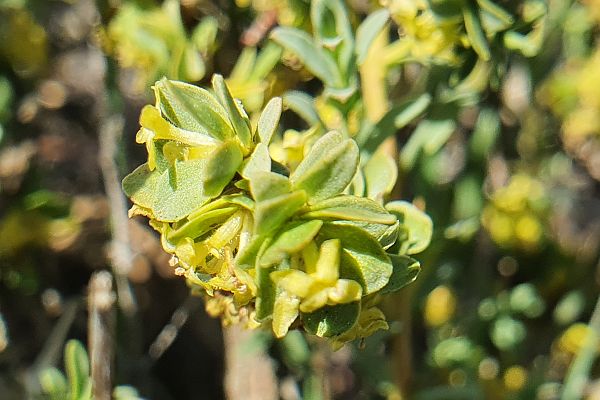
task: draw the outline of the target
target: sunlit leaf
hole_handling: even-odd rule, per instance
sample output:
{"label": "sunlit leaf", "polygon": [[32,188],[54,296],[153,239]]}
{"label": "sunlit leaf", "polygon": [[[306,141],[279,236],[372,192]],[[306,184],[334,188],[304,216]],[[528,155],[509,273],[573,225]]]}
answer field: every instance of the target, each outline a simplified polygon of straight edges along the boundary
{"label": "sunlit leaf", "polygon": [[354,303],[341,304],[333,306],[326,306],[311,313],[302,313],[301,317],[304,327],[307,331],[320,337],[330,337],[340,335],[352,328],[358,318],[360,311],[360,302],[352,302]]}
{"label": "sunlit leaf", "polygon": [[326,199],[342,192],[351,181],[356,171],[359,159],[357,145],[352,139],[344,139],[340,133],[332,131],[325,135],[314,143],[309,152],[290,177],[293,188],[305,190],[311,204]]}
{"label": "sunlit leaf", "polygon": [[263,110],[258,121],[257,131],[261,143],[268,145],[271,140],[273,135],[276,131],[282,111],[282,98],[276,97],[269,101]]}
{"label": "sunlit leaf", "polygon": [[376,11],[368,15],[358,28],[356,36],[356,45],[355,45],[357,57],[357,62],[360,66],[365,60],[370,47],[373,41],[383,28],[389,19],[389,11],[385,8]]}
{"label": "sunlit leaf", "polygon": [[396,215],[402,227],[408,231],[408,238],[401,246],[401,251],[407,254],[415,254],[425,250],[430,243],[433,231],[433,224],[431,218],[412,204],[404,201],[394,201],[386,204],[385,208],[390,212]]}
{"label": "sunlit leaf", "polygon": [[388,284],[381,289],[380,294],[392,293],[413,282],[417,277],[421,269],[418,261],[406,256],[389,254],[393,267],[392,275],[390,276]]}
{"label": "sunlit leaf", "polygon": [[286,257],[292,254],[302,251],[314,238],[322,225],[322,221],[316,220],[312,220],[307,222],[299,221],[291,222],[283,227],[278,235],[274,238],[272,243],[266,250],[260,260],[260,266],[266,266],[279,263]]}
{"label": "sunlit leaf", "polygon": [[212,83],[214,90],[221,104],[227,111],[231,123],[239,140],[246,149],[250,149],[252,141],[252,137],[248,118],[240,102],[235,100],[232,96],[222,76],[217,74],[213,75]]}

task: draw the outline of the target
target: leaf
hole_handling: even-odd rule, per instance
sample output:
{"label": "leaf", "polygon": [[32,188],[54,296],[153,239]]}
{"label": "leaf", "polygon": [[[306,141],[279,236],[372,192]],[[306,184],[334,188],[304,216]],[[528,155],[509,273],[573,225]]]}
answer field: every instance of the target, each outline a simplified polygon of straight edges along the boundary
{"label": "leaf", "polygon": [[284,226],[260,259],[260,265],[263,267],[279,263],[292,254],[300,252],[311,242],[318,232],[322,225],[322,221],[317,220],[307,221],[294,221]]}
{"label": "leaf", "polygon": [[[258,262],[256,262],[255,269],[255,278],[257,286],[256,304],[255,302],[256,312],[255,317],[259,322],[264,320],[272,315],[277,291],[276,285],[269,275],[276,270],[275,266],[267,268],[263,268],[259,266]],[[269,245],[270,240],[265,240],[261,245],[257,253],[260,256]],[[257,261],[260,257],[256,257]]]}
{"label": "leaf", "polygon": [[388,21],[390,15],[387,9],[383,8],[368,15],[366,19],[357,28],[355,49],[357,56],[357,64],[362,65],[368,53],[370,47],[373,41],[381,31]]}
{"label": "leaf", "polygon": [[190,146],[214,146],[220,142],[209,134],[195,131],[191,131],[179,128],[162,118],[158,109],[150,105],[146,105],[142,110],[140,116],[140,125],[145,128],[150,130],[154,133],[153,140],[160,140],[160,139],[177,141]]}
{"label": "leaf", "polygon": [[514,19],[512,15],[491,0],[476,0],[481,9],[486,11],[498,19],[503,23],[508,26],[512,25],[514,23]]}
{"label": "leaf", "polygon": [[257,131],[261,143],[268,145],[271,141],[273,135],[276,131],[282,112],[282,99],[279,97],[275,97],[269,101],[263,110],[258,121]]}
{"label": "leaf", "polygon": [[259,143],[255,148],[250,157],[245,160],[240,170],[240,175],[245,178],[250,179],[254,174],[259,173],[267,173],[271,171],[271,160],[268,149],[267,145],[263,143]]}
{"label": "leaf", "polygon": [[500,133],[501,125],[500,119],[497,112],[490,108],[483,108],[480,112],[476,122],[473,134],[470,140],[470,150],[477,159],[484,160],[491,152],[493,146],[497,140]]}
{"label": "leaf", "polygon": [[384,140],[388,137],[395,134],[396,131],[407,125],[422,114],[427,108],[431,102],[431,97],[427,92],[417,98],[405,102],[392,108],[375,124],[365,123],[355,138],[363,154],[373,154]]}
{"label": "leaf", "polygon": [[383,151],[377,151],[369,160],[365,165],[364,172],[367,190],[367,197],[376,201],[382,203],[384,196],[390,194],[394,187],[398,176],[398,170],[395,159]]}
{"label": "leaf", "polygon": [[161,171],[160,170],[150,171],[147,164],[143,164],[126,177],[123,182],[123,189],[135,204],[151,210],[157,220],[167,222],[176,221],[186,216],[212,198],[218,196],[233,177],[242,160],[242,155],[238,145],[229,140],[216,148],[207,158],[182,161],[175,161],[174,168]]}
{"label": "leaf", "polygon": [[306,202],[306,194],[302,190],[298,190],[291,193],[285,194],[263,201],[257,202],[255,206],[255,217],[254,234],[260,236],[271,234],[296,213]]}
{"label": "leaf", "polygon": [[324,223],[318,235],[319,240],[336,239],[340,239],[342,247],[342,252],[340,272],[340,277],[354,280],[360,283],[363,288],[363,295],[367,295],[375,292],[379,290],[387,284],[392,272],[392,265],[390,259],[376,240],[364,230],[354,226],[338,224],[329,222],[331,223]]}
{"label": "leaf", "polygon": [[337,66],[332,56],[326,53],[326,51],[314,44],[311,37],[306,33],[297,29],[288,27],[278,27],[273,30],[271,34],[271,39],[282,46],[295,54],[309,71],[328,86],[335,87],[342,87],[343,83]]}
{"label": "leaf", "polygon": [[311,204],[323,200],[341,193],[353,179],[359,162],[358,147],[352,139],[344,139],[340,133],[333,131],[326,134],[314,143],[309,152],[290,177],[293,188],[305,190]]}
{"label": "leaf", "polygon": [[161,113],[177,127],[185,130],[197,132],[214,137],[219,140],[224,140],[234,137],[234,133],[225,109],[219,103],[207,90],[182,82],[169,80],[165,78],[155,83],[154,90]]}
{"label": "leaf", "polygon": [[292,110],[308,123],[309,127],[321,123],[317,112],[314,107],[314,98],[307,94],[300,91],[288,91],[283,96],[283,102],[286,107]]}
{"label": "leaf", "polygon": [[337,0],[316,0],[311,3],[311,20],[313,27],[314,36],[318,43],[329,50],[334,54],[342,76],[346,82],[355,73],[356,67],[354,60],[354,33],[348,16],[347,7],[343,1]]}
{"label": "leaf", "polygon": [[385,208],[390,212],[396,215],[400,223],[408,232],[408,238],[405,243],[402,243],[401,252],[408,254],[416,254],[426,249],[431,241],[433,230],[433,224],[431,218],[412,204],[404,201],[394,201],[386,204]]}
{"label": "leaf", "polygon": [[468,4],[463,7],[463,16],[467,35],[474,50],[482,60],[486,61],[490,60],[491,56],[488,43],[475,8],[472,4]]}
{"label": "leaf", "polygon": [[301,317],[305,330],[310,333],[320,337],[331,337],[340,335],[351,329],[357,321],[360,311],[360,302],[355,302],[351,303],[330,306],[325,306],[312,313],[301,313]]}
{"label": "leaf", "polygon": [[198,215],[194,219],[190,218],[187,222],[177,229],[170,231],[167,237],[168,241],[175,243],[179,240],[186,237],[194,239],[200,237],[208,232],[216,225],[222,223],[238,210],[238,207],[222,207],[208,211]]}
{"label": "leaf", "polygon": [[67,381],[64,375],[56,368],[50,367],[52,368],[47,368],[41,371],[39,378],[40,384],[44,393],[49,395],[51,400],[62,400],[67,398]]}
{"label": "leaf", "polygon": [[388,254],[393,264],[393,271],[391,276],[387,285],[381,289],[380,293],[383,294],[392,293],[413,282],[417,277],[421,269],[419,262],[409,257],[401,255]]}
{"label": "leaf", "polygon": [[244,147],[249,150],[252,144],[252,137],[249,125],[249,120],[241,104],[233,98],[222,76],[218,74],[214,74],[212,80],[212,85],[221,105],[227,110],[230,121],[238,138]]}
{"label": "leaf", "polygon": [[421,150],[425,150],[429,154],[434,154],[448,139],[454,131],[455,127],[455,122],[449,119],[441,120],[425,120],[420,123],[410,137],[408,141],[402,149],[400,153],[400,163],[404,170],[410,170],[414,165]]}
{"label": "leaf", "polygon": [[89,361],[88,356],[86,351],[80,342],[76,340],[69,340],[65,346],[64,354],[65,368],[70,389],[69,392],[71,400],[79,400],[82,395],[83,395],[90,378]]}
{"label": "leaf", "polygon": [[308,208],[308,212],[302,214],[302,218],[330,220],[339,220],[362,221],[390,225],[396,223],[396,217],[388,212],[386,209],[370,199],[349,195],[341,195],[324,200],[313,205]]}
{"label": "leaf", "polygon": [[285,194],[292,192],[291,184],[288,178],[282,175],[272,172],[255,172],[250,178],[249,182],[250,192],[253,198],[256,202],[260,202]]}

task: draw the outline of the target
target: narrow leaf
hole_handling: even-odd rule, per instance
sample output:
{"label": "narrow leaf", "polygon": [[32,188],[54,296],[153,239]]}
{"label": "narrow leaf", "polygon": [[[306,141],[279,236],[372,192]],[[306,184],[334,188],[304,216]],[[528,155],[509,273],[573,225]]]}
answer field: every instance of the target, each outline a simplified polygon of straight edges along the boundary
{"label": "narrow leaf", "polygon": [[463,16],[465,24],[465,28],[470,42],[474,50],[478,55],[479,57],[485,61],[489,60],[491,56],[489,46],[478,16],[476,8],[470,4],[463,7]]}
{"label": "narrow leaf", "polygon": [[354,303],[341,304],[333,306],[325,306],[315,312],[309,313],[301,313],[301,319],[307,332],[311,333],[320,337],[327,337],[338,336],[346,332],[352,328],[358,319],[360,312],[360,302],[352,302]]}
{"label": "narrow leaf", "polygon": [[357,56],[357,60],[358,66],[362,64],[366,58],[370,47],[373,41],[384,27],[388,20],[390,15],[388,10],[384,8],[376,11],[368,15],[366,19],[361,23],[357,30],[355,47]]}
{"label": "narrow leaf", "polygon": [[343,195],[330,198],[317,203],[308,208],[308,212],[302,215],[302,218],[311,218],[329,220],[339,220],[362,221],[390,225],[396,223],[396,217],[388,212],[384,207],[378,204],[371,199],[349,195]]}
{"label": "narrow leaf", "polygon": [[258,123],[257,130],[261,142],[268,146],[271,141],[273,135],[276,131],[282,111],[282,99],[279,97],[275,97],[269,101],[261,113]]}
{"label": "narrow leaf", "polygon": [[322,221],[316,220],[306,222],[298,221],[290,223],[284,226],[260,259],[260,265],[263,267],[279,263],[292,254],[300,252],[311,242],[318,232],[322,225]]}
{"label": "narrow leaf", "polygon": [[237,102],[232,96],[222,76],[218,74],[214,74],[212,80],[213,88],[221,104],[227,111],[231,123],[237,136],[244,147],[249,150],[251,147],[252,141],[252,137],[249,125],[249,121],[247,116],[240,103]]}
{"label": "narrow leaf", "polygon": [[407,256],[388,254],[393,264],[393,271],[391,276],[387,285],[381,289],[380,293],[383,294],[394,292],[413,282],[417,277],[421,269],[419,262]]}
{"label": "narrow leaf", "polygon": [[334,59],[321,48],[316,46],[308,34],[295,28],[283,27],[278,27],[272,31],[271,37],[274,41],[295,54],[310,72],[328,86],[337,87],[342,87],[342,80]]}

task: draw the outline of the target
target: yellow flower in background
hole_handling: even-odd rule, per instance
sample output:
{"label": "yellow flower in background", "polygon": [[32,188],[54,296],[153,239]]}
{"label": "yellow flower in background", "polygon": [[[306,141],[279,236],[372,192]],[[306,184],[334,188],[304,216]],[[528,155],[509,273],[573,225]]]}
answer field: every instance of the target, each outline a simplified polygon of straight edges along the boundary
{"label": "yellow flower in background", "polygon": [[516,391],[520,390],[524,387],[527,382],[527,377],[528,373],[526,369],[521,366],[517,365],[511,367],[506,370],[503,376],[503,381],[506,388],[511,391]]}
{"label": "yellow flower in background", "polygon": [[541,182],[525,174],[515,174],[506,186],[493,193],[489,202],[484,209],[481,217],[483,226],[487,229],[493,240],[499,245],[505,247],[517,247],[527,250],[534,250],[538,248],[543,238],[543,231],[542,220],[545,206],[544,202],[545,190]]}
{"label": "yellow flower in background", "polygon": [[[591,329],[587,324],[581,323],[575,323],[568,328],[558,339],[558,348],[562,351],[574,355],[578,353],[581,349],[586,339],[589,334],[594,334]],[[596,348],[596,352],[600,352],[600,348]]]}
{"label": "yellow flower in background", "polygon": [[427,297],[425,305],[425,311],[424,315],[426,324],[432,327],[438,327],[449,321],[454,315],[456,308],[456,297],[449,287],[442,285],[432,290]]}

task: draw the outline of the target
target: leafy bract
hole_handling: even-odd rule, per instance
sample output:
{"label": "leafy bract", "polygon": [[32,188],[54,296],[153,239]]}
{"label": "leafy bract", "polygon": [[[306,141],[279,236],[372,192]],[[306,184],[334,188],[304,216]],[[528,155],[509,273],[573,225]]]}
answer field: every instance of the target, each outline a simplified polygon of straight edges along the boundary
{"label": "leafy bract", "polygon": [[308,222],[298,221],[292,222],[284,226],[260,259],[260,266],[267,266],[280,263],[286,257],[292,254],[297,253],[304,249],[316,235],[322,225],[322,221],[316,220],[306,221]]}

